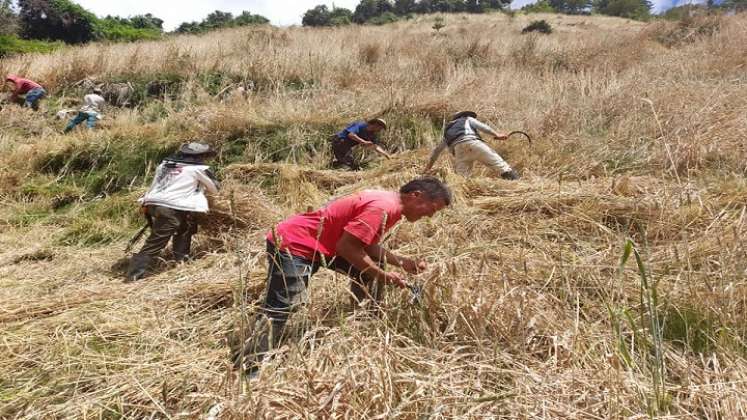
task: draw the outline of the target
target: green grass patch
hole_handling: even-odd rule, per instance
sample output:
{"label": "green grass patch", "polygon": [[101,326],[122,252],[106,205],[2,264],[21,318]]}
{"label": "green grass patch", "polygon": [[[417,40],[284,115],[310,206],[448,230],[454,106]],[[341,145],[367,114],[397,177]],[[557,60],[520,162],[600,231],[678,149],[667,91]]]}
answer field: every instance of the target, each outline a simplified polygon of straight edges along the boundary
{"label": "green grass patch", "polygon": [[84,189],[89,195],[112,194],[129,187],[143,185],[149,181],[144,178],[149,169],[151,173],[155,166],[166,157],[174,152],[178,146],[178,143],[156,142],[144,138],[136,139],[116,136],[104,141],[94,141],[82,144],[70,144],[64,149],[44,155],[33,164],[40,173],[65,177],[65,182],[74,184]]}
{"label": "green grass patch", "polygon": [[18,54],[41,53],[48,53],[64,46],[64,43],[60,42],[51,42],[35,40],[24,40],[15,36],[7,35],[0,35],[0,57],[4,57]]}
{"label": "green grass patch", "polygon": [[662,328],[663,338],[673,343],[696,353],[710,353],[714,348],[719,336],[719,329],[716,322],[708,315],[693,308],[682,308],[670,306],[663,316],[663,323]]}
{"label": "green grass patch", "polygon": [[120,194],[84,204],[64,214],[57,215],[51,219],[58,224],[64,226],[60,234],[56,239],[57,244],[69,246],[98,246],[111,243],[128,237],[144,220],[138,211],[138,207],[134,194]]}

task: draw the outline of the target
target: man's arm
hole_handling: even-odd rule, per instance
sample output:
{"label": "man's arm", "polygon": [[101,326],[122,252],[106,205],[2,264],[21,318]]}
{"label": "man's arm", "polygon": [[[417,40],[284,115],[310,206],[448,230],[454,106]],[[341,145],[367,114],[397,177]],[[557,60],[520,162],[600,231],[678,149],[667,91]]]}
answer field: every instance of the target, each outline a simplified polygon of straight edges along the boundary
{"label": "man's arm", "polygon": [[376,261],[385,261],[389,264],[399,267],[412,274],[416,274],[427,268],[426,263],[421,260],[415,260],[395,254],[392,252],[382,247],[378,243],[365,248],[366,253],[373,259]]}
{"label": "man's arm", "polygon": [[204,171],[200,170],[195,171],[196,176],[198,180],[205,188],[209,193],[213,194],[217,194],[220,187],[220,183],[217,180],[215,176],[209,168]]}
{"label": "man's arm", "polygon": [[348,138],[360,144],[365,147],[370,148],[374,148],[375,151],[389,159],[391,159],[391,155],[385,151],[382,147],[373,142],[364,139],[354,133],[349,133]]}
{"label": "man's arm", "polygon": [[381,269],[371,256],[367,253],[366,246],[362,241],[351,234],[345,231],[336,245],[336,254],[348,262],[362,273],[366,273],[371,276],[382,282],[394,284],[405,288],[405,282],[403,278],[399,273],[393,272],[387,272]]}
{"label": "man's arm", "polygon": [[14,84],[14,86],[9,96],[9,101],[14,103],[17,101],[20,89],[17,84]]}
{"label": "man's arm", "polygon": [[447,146],[446,142],[442,141],[432,152],[427,165],[425,169],[425,173],[426,172],[430,171],[432,167],[435,163],[440,155]]}
{"label": "man's arm", "polygon": [[469,122],[471,126],[475,131],[479,131],[491,134],[491,135],[500,140],[508,139],[506,135],[498,132],[491,127],[484,123],[474,118],[469,118]]}
{"label": "man's arm", "polygon": [[349,133],[347,137],[352,140],[358,143],[367,147],[371,147],[376,145],[374,143],[364,139],[354,133]]}

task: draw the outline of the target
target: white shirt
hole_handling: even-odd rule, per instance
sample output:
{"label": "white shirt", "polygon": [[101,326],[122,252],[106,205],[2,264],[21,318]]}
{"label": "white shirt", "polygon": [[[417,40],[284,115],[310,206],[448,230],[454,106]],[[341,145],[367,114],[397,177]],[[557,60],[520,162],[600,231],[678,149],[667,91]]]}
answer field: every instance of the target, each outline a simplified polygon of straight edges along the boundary
{"label": "white shirt", "polygon": [[150,189],[138,202],[144,205],[156,205],[184,211],[204,213],[208,211],[208,202],[204,192],[213,194],[218,192],[219,184],[208,174],[209,166],[200,164],[190,164],[164,160],[156,170],[156,174]]}
{"label": "white shirt", "polygon": [[84,96],[84,104],[80,110],[82,112],[95,114],[95,115],[99,116],[103,109],[105,105],[105,99],[101,96],[97,94],[89,94]]}

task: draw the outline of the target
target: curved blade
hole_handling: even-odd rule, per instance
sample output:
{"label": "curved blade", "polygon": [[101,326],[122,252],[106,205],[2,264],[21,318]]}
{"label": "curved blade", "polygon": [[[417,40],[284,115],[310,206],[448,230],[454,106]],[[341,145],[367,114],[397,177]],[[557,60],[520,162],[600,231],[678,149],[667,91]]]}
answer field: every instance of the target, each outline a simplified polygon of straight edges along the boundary
{"label": "curved blade", "polygon": [[517,134],[525,136],[530,144],[532,143],[532,139],[531,138],[526,132],[520,131],[516,130],[518,131],[513,131],[508,134],[507,137],[510,137]]}
{"label": "curved blade", "polygon": [[423,291],[421,286],[408,283],[407,286],[411,293],[411,297],[409,303],[412,304],[418,304],[422,303],[422,299]]}

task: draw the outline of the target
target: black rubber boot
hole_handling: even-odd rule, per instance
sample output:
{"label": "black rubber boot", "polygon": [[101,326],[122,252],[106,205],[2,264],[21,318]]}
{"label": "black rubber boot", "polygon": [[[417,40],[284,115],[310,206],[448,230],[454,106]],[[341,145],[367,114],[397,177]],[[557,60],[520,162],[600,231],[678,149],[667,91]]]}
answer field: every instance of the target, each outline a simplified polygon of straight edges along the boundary
{"label": "black rubber boot", "polygon": [[125,282],[132,282],[137,281],[145,277],[152,258],[147,255],[135,254],[132,258],[129,265]]}

